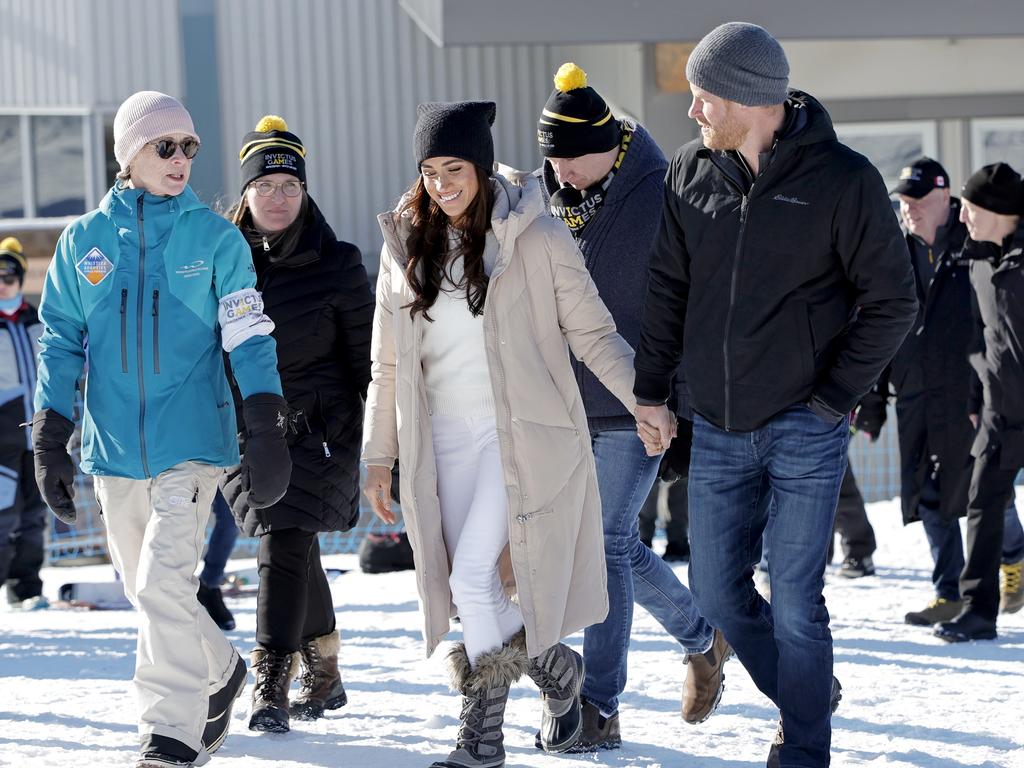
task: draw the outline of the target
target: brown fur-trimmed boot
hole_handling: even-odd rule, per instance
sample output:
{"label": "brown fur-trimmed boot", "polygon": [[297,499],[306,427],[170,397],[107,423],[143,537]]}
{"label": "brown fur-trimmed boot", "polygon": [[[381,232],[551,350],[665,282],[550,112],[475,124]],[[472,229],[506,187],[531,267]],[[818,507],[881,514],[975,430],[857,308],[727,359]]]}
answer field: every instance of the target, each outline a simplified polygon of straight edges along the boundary
{"label": "brown fur-trimmed boot", "polygon": [[283,653],[258,646],[252,652],[251,667],[256,679],[253,694],[249,726],[249,730],[281,733],[290,731],[288,697],[290,685],[299,668],[299,653]]}
{"label": "brown fur-trimmed boot", "polygon": [[338,666],[338,658],[340,647],[340,633],[336,630],[330,634],[317,637],[301,644],[299,654],[301,659],[300,692],[292,702],[290,709],[291,716],[300,720],[314,720],[323,716],[325,710],[339,709],[347,703],[347,695],[343,686]]}
{"label": "brown fur-trimmed boot", "polygon": [[506,703],[510,687],[526,671],[529,661],[522,647],[510,641],[494,651],[481,655],[472,670],[463,643],[457,643],[449,653],[447,659],[453,689],[463,695],[460,727],[455,750],[444,760],[433,763],[431,768],[501,768],[506,764],[502,730]]}

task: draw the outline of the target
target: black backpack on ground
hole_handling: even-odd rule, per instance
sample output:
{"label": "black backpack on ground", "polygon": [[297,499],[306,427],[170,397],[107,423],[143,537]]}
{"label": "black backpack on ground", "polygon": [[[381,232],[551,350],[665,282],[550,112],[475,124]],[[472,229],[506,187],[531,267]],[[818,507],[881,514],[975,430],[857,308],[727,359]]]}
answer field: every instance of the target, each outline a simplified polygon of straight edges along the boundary
{"label": "black backpack on ground", "polygon": [[361,543],[358,552],[360,569],[365,573],[383,573],[414,569],[413,552],[406,533],[399,533],[373,533],[367,534]]}

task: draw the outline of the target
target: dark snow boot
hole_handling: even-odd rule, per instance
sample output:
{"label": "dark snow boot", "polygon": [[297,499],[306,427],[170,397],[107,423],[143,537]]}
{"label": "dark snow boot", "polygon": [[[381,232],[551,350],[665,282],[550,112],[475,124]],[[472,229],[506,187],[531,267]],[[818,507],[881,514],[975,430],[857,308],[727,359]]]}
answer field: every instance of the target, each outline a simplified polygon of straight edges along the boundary
{"label": "dark snow boot", "polygon": [[256,680],[253,692],[252,705],[249,726],[249,730],[282,733],[290,730],[289,719],[288,695],[291,682],[297,673],[299,665],[299,653],[284,653],[257,646],[252,653],[252,667]]}
{"label": "dark snow boot", "polygon": [[[542,750],[549,752],[564,752],[571,749],[579,739],[582,729],[582,714],[580,692],[585,672],[584,662],[581,655],[561,642],[543,651],[538,657],[531,659],[527,673],[540,690],[542,703],[542,721],[539,734]],[[510,642],[518,644],[526,654],[525,634],[521,631]]]}
{"label": "dark snow boot", "polygon": [[247,677],[247,669],[245,663],[240,656],[234,654],[233,671],[228,681],[218,690],[209,695],[208,706],[208,718],[202,737],[203,746],[209,754],[213,754],[222,744],[227,735],[230,726],[232,709],[235,701],[243,693]]}
{"label": "dark snow boot", "polygon": [[235,630],[236,624],[233,615],[224,603],[222,593],[219,587],[209,587],[200,583],[197,594],[198,601],[207,611],[210,616],[220,629],[226,631]]}
{"label": "dark snow boot", "polygon": [[529,661],[522,647],[510,641],[494,651],[481,655],[472,670],[463,643],[457,643],[449,653],[447,659],[453,689],[463,695],[460,727],[455,750],[444,760],[433,763],[430,768],[501,768],[506,764],[502,730],[505,709],[510,687],[526,671]]}
{"label": "dark snow boot", "polygon": [[293,701],[290,708],[291,716],[301,720],[314,720],[323,716],[325,710],[339,709],[347,703],[347,696],[342,683],[338,667],[338,656],[340,648],[340,633],[336,630],[332,633],[304,642],[301,646],[299,652],[302,670],[299,678],[301,686],[299,694]]}

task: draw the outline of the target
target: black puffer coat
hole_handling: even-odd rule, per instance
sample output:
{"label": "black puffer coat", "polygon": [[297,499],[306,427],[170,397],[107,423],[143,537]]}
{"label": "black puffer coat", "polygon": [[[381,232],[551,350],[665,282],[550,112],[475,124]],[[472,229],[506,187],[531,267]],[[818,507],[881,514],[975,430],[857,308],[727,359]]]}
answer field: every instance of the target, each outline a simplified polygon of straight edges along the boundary
{"label": "black puffer coat", "polygon": [[947,223],[948,231],[932,279],[917,277],[920,307],[916,323],[874,389],[863,400],[857,416],[857,428],[877,435],[886,418],[886,402],[893,391],[896,396],[897,420],[901,462],[901,499],[904,523],[920,520],[918,507],[926,474],[938,467],[938,484],[941,489],[940,514],[947,521],[966,514],[967,495],[972,466],[970,451],[974,430],[969,419],[969,388],[973,375],[967,358],[976,327],[971,311],[972,295],[969,273],[970,262],[963,253],[967,229],[959,220],[960,202],[953,198]]}
{"label": "black puffer coat", "polygon": [[237,510],[235,502],[240,490],[237,472],[229,473],[222,487],[245,535],[260,535],[272,529],[295,528],[311,531],[347,531],[358,520],[360,488],[359,459],[365,394],[370,378],[369,348],[374,301],[358,247],[338,240],[311,198],[296,246],[288,253],[266,252],[260,243],[253,246],[253,259],[266,313],[274,322],[278,361],[284,396],[293,411],[296,430],[288,435],[293,466],[289,489],[279,503],[261,510]]}

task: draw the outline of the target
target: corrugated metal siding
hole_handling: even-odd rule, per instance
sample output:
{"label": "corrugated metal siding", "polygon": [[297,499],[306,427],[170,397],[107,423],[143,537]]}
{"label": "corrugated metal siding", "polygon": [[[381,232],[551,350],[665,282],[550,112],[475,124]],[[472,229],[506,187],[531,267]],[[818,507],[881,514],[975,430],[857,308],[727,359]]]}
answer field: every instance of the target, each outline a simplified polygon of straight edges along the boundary
{"label": "corrugated metal siding", "polygon": [[553,67],[548,46],[467,47],[439,50],[399,8],[397,0],[299,0],[287,4],[269,0],[217,0],[217,15],[225,145],[225,175],[230,189],[237,190],[240,178],[235,150],[262,114],[281,114],[306,145],[309,189],[340,238],[355,242],[363,250],[369,270],[375,271],[381,239],[375,215],[393,204],[416,176],[410,149],[416,104],[428,100],[492,99],[499,105],[494,134],[498,159],[521,168],[534,168],[539,159],[535,141],[536,118],[550,92]]}
{"label": "corrugated metal siding", "polygon": [[22,108],[115,108],[126,96],[141,89],[154,89],[182,96],[182,75],[179,13],[177,1],[143,2],[127,0],[0,0],[0,106]]}

